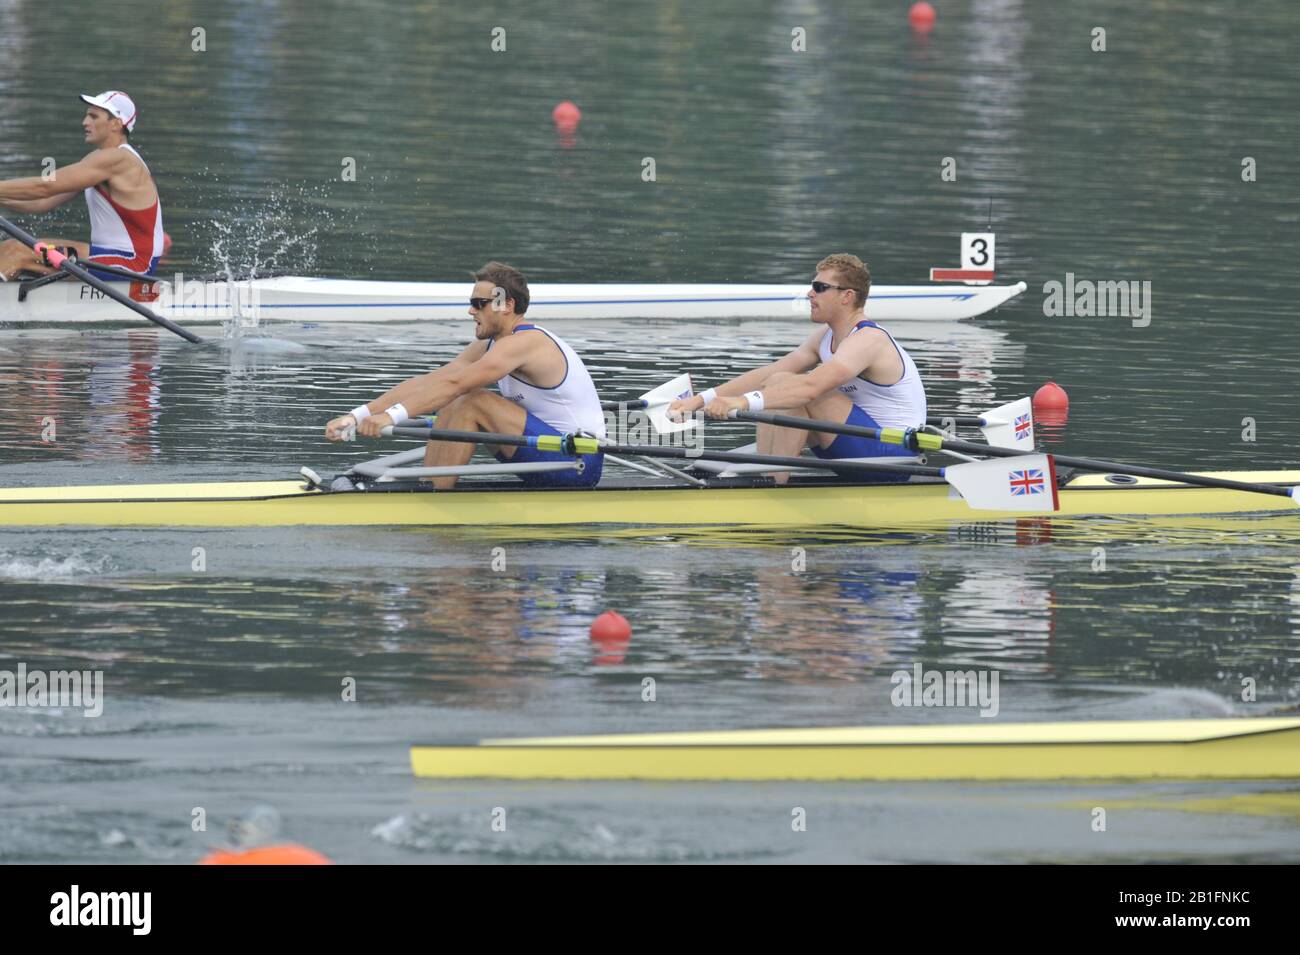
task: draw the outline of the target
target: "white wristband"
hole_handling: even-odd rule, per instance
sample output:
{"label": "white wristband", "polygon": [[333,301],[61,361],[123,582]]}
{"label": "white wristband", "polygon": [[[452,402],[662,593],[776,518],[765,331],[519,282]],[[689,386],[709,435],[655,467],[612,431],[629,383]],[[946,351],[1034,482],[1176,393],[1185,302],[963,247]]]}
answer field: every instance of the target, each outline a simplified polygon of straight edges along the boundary
{"label": "white wristband", "polygon": [[745,394],[748,404],[748,411],[763,411],[764,405],[763,397],[761,391],[754,391]]}
{"label": "white wristband", "polygon": [[717,396],[716,389],[710,388],[700,393],[699,397],[701,397],[703,401],[703,405],[706,406],[712,402]]}
{"label": "white wristband", "polygon": [[350,413],[358,425],[371,416],[368,405],[364,404],[350,411]]}
{"label": "white wristband", "polygon": [[385,412],[391,419],[394,426],[398,425],[409,419],[410,416],[402,403],[397,403],[385,410]]}

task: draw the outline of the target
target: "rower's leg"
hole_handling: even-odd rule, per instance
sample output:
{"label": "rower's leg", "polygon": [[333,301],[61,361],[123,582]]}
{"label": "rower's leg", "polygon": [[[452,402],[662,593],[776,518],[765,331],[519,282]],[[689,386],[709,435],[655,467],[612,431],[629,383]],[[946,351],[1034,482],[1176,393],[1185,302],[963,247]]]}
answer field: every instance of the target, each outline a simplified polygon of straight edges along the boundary
{"label": "rower's leg", "polygon": [[[846,423],[853,409],[853,404],[849,398],[837,389],[823,394],[805,407],[806,416],[816,420],[830,421],[842,424]],[[822,432],[812,432],[809,438],[809,445],[824,448],[829,447],[836,439],[838,435]]]}
{"label": "rower's leg", "polygon": [[[33,250],[18,240],[12,239],[0,243],[0,275],[9,280],[15,280],[23,271],[43,275],[54,271],[50,267],[45,265]],[[74,240],[46,238],[39,240],[49,245],[66,248],[71,247],[76,248],[79,256],[83,259],[89,256],[89,244]]]}
{"label": "rower's leg", "polygon": [[[762,454],[792,457],[800,455],[810,439],[810,432],[788,427],[763,424],[757,424],[756,429],[757,453]],[[792,373],[778,372],[764,380],[762,388],[766,388],[784,378],[795,377]],[[796,417],[810,417],[804,408],[780,409],[780,413]],[[780,472],[772,475],[777,484],[786,484],[789,478],[789,472]]]}
{"label": "rower's leg", "polygon": [[[520,434],[524,432],[527,416],[522,407],[495,394],[480,389],[458,397],[437,413],[436,427],[450,430],[491,432],[509,434]],[[426,466],[463,466],[470,461],[476,445],[458,442],[430,441],[427,446],[424,462]],[[449,489],[455,486],[457,479],[453,477],[432,478],[433,485],[440,489]],[[507,459],[513,456],[514,447],[506,447],[499,450]]]}

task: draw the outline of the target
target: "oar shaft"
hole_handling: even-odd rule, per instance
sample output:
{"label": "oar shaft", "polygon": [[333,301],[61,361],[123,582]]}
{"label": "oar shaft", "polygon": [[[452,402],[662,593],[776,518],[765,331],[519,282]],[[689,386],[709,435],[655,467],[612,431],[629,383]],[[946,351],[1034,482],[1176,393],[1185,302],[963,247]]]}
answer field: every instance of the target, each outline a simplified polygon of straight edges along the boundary
{"label": "oar shaft", "polygon": [[[1130,475],[1200,486],[1292,497],[1291,489],[1272,485],[1247,483],[1234,480],[1103,460],[1054,454],[1057,464],[1089,471]],[[970,454],[983,454],[1000,457],[1015,457],[1032,452],[988,446],[971,442],[944,439],[942,448]]]}
{"label": "oar shaft", "polygon": [[879,441],[884,441],[879,430],[864,427],[826,421],[814,420],[803,417],[766,412],[738,411],[731,413],[735,419],[786,427],[869,438]]}
{"label": "oar shaft", "polygon": [[476,444],[480,443],[521,447],[538,447],[538,437],[484,432],[462,431],[451,429],[442,429],[412,426],[397,426],[385,430],[398,437]]}
{"label": "oar shaft", "polygon": [[[63,258],[58,267],[91,286],[150,321],[193,343],[202,343],[203,339],[169,320],[159,316],[142,304],[133,300],[104,281],[97,278],[70,258]],[[38,249],[40,242],[24,230],[0,216],[0,229],[34,250]]]}
{"label": "oar shaft", "polygon": [[[1009,458],[1033,454],[1037,452],[998,447],[902,429],[876,429],[765,412],[736,411],[733,416],[738,419],[789,427],[871,438],[884,443],[899,444],[918,451],[947,450],[970,454]],[[1292,497],[1291,489],[1272,485],[1247,483],[1233,480],[1103,460],[1052,454],[1057,464],[1094,472],[1126,474],[1192,485]]]}

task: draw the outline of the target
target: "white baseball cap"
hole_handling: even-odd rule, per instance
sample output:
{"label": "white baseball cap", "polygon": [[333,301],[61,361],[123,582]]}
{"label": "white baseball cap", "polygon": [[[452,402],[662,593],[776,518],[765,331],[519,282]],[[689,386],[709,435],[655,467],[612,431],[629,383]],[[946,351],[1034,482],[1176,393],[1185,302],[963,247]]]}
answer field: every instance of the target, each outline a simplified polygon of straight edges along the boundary
{"label": "white baseball cap", "polygon": [[128,132],[133,131],[136,120],[137,112],[134,102],[126,93],[119,91],[107,91],[96,96],[85,94],[80,94],[80,98],[87,103],[104,109],[121,121]]}

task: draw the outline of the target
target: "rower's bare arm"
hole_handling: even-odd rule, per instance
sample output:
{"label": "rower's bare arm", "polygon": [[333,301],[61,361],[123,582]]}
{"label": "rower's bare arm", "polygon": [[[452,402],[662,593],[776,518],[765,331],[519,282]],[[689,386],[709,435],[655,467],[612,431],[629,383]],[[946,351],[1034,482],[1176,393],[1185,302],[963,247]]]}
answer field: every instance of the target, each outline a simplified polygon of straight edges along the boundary
{"label": "rower's bare arm", "polygon": [[484,342],[474,343],[482,346],[483,352],[476,360],[446,367],[443,374],[424,392],[415,399],[415,406],[407,409],[412,414],[422,414],[440,409],[460,396],[494,383],[524,365],[535,354],[537,347],[550,341],[539,336],[512,335],[496,342],[489,350]]}
{"label": "rower's bare arm", "polygon": [[36,201],[48,199],[67,193],[78,193],[108,180],[119,170],[126,159],[125,150],[97,150],[78,163],[54,169],[52,175],[14,179],[0,182],[0,203],[7,205],[12,201]]}
{"label": "rower's bare arm", "polygon": [[369,403],[368,407],[372,413],[378,414],[400,402],[412,416],[436,409],[442,405],[428,405],[426,396],[433,393],[442,381],[473,364],[487,351],[486,342],[476,340],[468,345],[456,358],[431,372],[408,379]]}
{"label": "rower's bare arm", "polygon": [[[770,394],[765,390],[764,401],[766,406],[790,407],[808,403],[866,373],[878,365],[887,353],[897,354],[886,332],[875,330],[862,330],[844,340],[829,362],[820,365],[807,375],[776,385]],[[785,404],[789,400],[795,400],[795,405]]]}
{"label": "rower's bare arm", "polygon": [[39,200],[0,200],[0,204],[13,211],[25,214],[38,214],[46,212],[67,202],[80,194],[76,192],[67,192]]}
{"label": "rower's bare arm", "polygon": [[820,364],[809,373],[784,378],[761,388],[765,409],[788,409],[801,407],[838,388],[869,369],[880,360],[884,347],[892,347],[887,336],[882,332],[873,333],[860,332],[845,339],[829,362]]}
{"label": "rower's bare arm", "polygon": [[841,361],[837,355],[829,362],[821,365],[808,374],[801,374],[779,380],[762,388],[763,407],[768,410],[794,409],[806,405],[854,378],[856,374],[851,364]]}
{"label": "rower's bare arm", "polygon": [[[469,366],[486,351],[486,342],[476,341],[469,345],[453,360],[431,372],[408,379],[363,406],[375,421],[367,420],[361,433],[368,434],[372,431],[377,435],[382,427],[394,423],[385,411],[400,403],[412,416],[424,413],[415,409],[423,406],[421,396],[435,389],[439,381],[461,369]],[[328,421],[325,431],[327,439],[334,441],[344,440],[345,436],[361,424],[352,412]]]}

